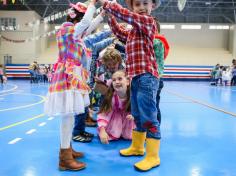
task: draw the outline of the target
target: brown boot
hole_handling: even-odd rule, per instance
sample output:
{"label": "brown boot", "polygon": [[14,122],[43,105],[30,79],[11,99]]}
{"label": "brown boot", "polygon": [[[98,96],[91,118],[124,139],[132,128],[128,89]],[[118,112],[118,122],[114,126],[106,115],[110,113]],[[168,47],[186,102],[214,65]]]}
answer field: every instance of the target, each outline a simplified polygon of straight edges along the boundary
{"label": "brown boot", "polygon": [[86,164],[78,161],[73,158],[72,153],[72,149],[70,148],[66,149],[60,149],[60,154],[59,169],[62,170],[70,170],[75,171],[83,169],[86,167]]}
{"label": "brown boot", "polygon": [[72,146],[70,147],[72,151],[72,155],[74,159],[79,158],[85,157],[83,156],[85,155],[81,152],[78,152],[73,149]]}

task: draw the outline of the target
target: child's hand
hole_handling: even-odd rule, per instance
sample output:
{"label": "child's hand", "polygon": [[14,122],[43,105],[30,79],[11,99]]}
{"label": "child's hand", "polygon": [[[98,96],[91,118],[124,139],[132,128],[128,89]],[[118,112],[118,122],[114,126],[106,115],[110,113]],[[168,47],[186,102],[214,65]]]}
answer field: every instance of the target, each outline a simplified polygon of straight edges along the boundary
{"label": "child's hand", "polygon": [[105,17],[106,12],[105,11],[103,8],[102,11],[100,13],[102,17]]}
{"label": "child's hand", "polygon": [[101,142],[104,144],[109,144],[109,142],[108,138],[109,138],[107,133],[106,132],[104,128],[101,128],[100,132],[100,136],[99,134]]}
{"label": "child's hand", "polygon": [[129,120],[134,120],[134,117],[132,115],[128,115],[125,117]]}

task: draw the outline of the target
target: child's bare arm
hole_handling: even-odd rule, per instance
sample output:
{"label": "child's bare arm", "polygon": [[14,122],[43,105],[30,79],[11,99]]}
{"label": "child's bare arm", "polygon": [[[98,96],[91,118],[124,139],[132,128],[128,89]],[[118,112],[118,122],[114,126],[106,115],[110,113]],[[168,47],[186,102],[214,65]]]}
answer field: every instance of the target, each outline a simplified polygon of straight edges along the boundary
{"label": "child's bare arm", "polygon": [[109,138],[107,133],[106,132],[104,127],[101,127],[100,130],[99,135],[102,143],[105,144],[109,144]]}

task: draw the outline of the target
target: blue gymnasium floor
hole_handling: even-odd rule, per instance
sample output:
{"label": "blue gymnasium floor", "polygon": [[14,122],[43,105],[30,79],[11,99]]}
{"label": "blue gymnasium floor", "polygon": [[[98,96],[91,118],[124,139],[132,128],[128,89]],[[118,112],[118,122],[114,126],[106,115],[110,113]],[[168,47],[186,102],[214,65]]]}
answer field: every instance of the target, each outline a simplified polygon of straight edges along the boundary
{"label": "blue gymnasium floor", "polygon": [[[86,169],[78,172],[64,171],[59,171],[57,167],[58,163],[59,135],[59,119],[47,117],[43,113],[43,103],[47,90],[47,85],[41,84],[30,84],[29,81],[10,81],[3,87],[0,86],[0,170],[0,176],[74,176],[78,175],[85,176],[150,176],[236,176],[236,87],[210,87],[207,82],[165,82],[165,88],[163,89],[161,102],[162,118],[162,136],[160,156],[161,156],[161,166],[145,173],[141,173],[134,170],[133,164],[142,158],[140,157],[123,158],[119,156],[118,150],[125,147],[129,146],[130,141],[120,141],[112,142],[108,145],[102,145],[96,137],[93,142],[88,144],[78,143],[73,143],[74,148],[85,153],[85,158],[81,159],[88,164]],[[87,130],[96,134],[96,128],[87,128]]]}

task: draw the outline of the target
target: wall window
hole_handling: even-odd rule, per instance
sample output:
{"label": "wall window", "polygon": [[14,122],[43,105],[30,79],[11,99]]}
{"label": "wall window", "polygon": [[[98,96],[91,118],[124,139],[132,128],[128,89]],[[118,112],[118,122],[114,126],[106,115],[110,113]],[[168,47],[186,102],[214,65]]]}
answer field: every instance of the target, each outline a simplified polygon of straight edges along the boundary
{"label": "wall window", "polygon": [[2,31],[6,31],[13,30],[11,31],[17,30],[16,19],[17,18],[10,18],[4,17],[6,18],[0,18],[0,30]]}

